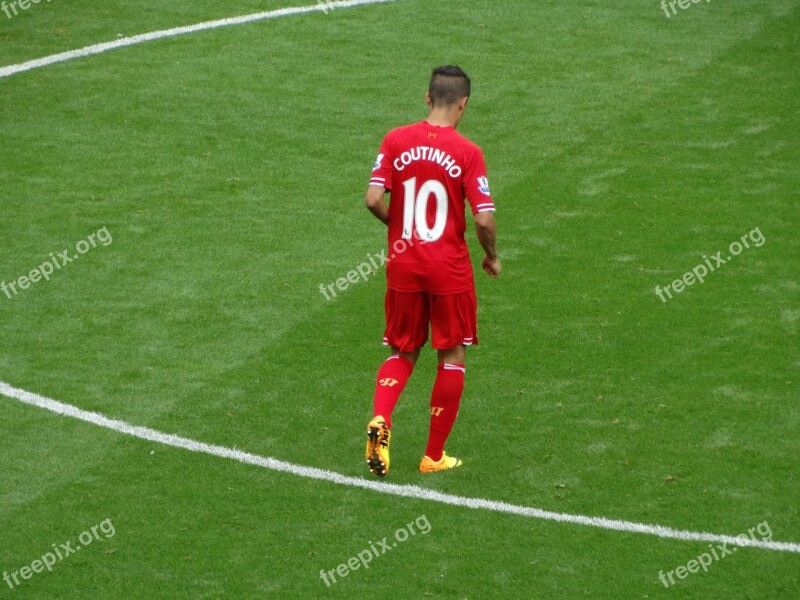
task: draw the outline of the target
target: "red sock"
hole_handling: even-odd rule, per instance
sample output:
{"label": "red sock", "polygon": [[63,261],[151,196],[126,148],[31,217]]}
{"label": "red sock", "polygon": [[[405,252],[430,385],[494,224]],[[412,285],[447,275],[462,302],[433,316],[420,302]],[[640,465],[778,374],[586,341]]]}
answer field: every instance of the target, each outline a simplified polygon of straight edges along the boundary
{"label": "red sock", "polygon": [[434,385],[430,402],[431,410],[430,432],[425,454],[435,461],[441,460],[445,443],[451,431],[457,415],[464,386],[465,368],[464,364],[455,364],[445,363],[439,365],[436,379]]}
{"label": "red sock", "polygon": [[387,427],[391,429],[391,415],[404,388],[414,368],[413,363],[404,357],[397,355],[392,355],[383,363],[378,372],[374,397],[374,407],[373,416],[383,416],[386,422]]}

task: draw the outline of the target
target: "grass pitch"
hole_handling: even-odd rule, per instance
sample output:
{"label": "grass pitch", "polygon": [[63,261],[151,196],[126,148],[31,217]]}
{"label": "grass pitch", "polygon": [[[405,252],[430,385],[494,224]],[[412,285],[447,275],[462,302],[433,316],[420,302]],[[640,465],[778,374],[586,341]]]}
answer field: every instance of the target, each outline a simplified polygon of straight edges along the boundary
{"label": "grass pitch", "polygon": [[[104,227],[114,239],[10,298],[0,293],[0,381],[110,416],[194,439],[366,478],[362,454],[374,376],[382,358],[382,273],[327,302],[318,289],[384,248],[386,232],[363,207],[363,194],[381,137],[389,128],[424,117],[424,90],[430,67],[457,62],[473,77],[474,94],[461,130],[485,151],[496,201],[503,275],[493,282],[477,272],[481,347],[468,351],[467,391],[447,452],[463,457],[466,467],[437,477],[416,473],[427,431],[427,406],[436,360],[426,349],[395,415],[390,481],[557,511],[737,535],[766,521],[775,540],[800,541],[800,416],[798,382],[800,124],[797,111],[800,10],[792,0],[703,2],[667,18],[657,2],[402,1],[284,18],[144,44],[0,79],[0,281],[11,282]],[[0,572],[14,572],[108,518],[116,530],[13,588],[0,581],[0,598],[297,598],[385,596],[403,598],[792,598],[800,594],[800,555],[745,548],[666,588],[658,578],[708,551],[708,546],[462,509],[322,483],[140,441],[0,398]],[[0,13],[0,63],[10,64],[123,36],[291,5],[284,1],[94,3],[76,0],[34,5],[10,20]],[[654,293],[756,227],[765,239],[665,303]],[[424,515],[431,527],[328,587],[319,576]]]}

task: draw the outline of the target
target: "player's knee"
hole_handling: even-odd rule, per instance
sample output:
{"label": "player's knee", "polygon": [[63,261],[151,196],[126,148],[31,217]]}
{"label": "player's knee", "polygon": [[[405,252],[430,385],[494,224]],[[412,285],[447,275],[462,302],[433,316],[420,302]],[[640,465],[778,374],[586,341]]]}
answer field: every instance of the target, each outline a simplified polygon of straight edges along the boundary
{"label": "player's knee", "polygon": [[439,363],[465,364],[466,346],[462,345],[459,345],[452,348],[438,351]]}
{"label": "player's knee", "polygon": [[401,352],[398,348],[393,348],[393,353],[397,354],[409,361],[414,365],[418,359],[420,354],[420,349],[417,349],[412,352]]}

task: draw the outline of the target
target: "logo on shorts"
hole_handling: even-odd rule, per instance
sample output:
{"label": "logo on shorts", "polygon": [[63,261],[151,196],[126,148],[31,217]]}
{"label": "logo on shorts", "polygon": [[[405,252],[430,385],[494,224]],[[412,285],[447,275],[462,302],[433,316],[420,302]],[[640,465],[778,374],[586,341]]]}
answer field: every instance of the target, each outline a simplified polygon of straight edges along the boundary
{"label": "logo on shorts", "polygon": [[444,407],[431,407],[430,412],[432,417],[433,416],[438,416],[444,411]]}
{"label": "logo on shorts", "polygon": [[400,383],[396,380],[391,378],[384,378],[379,381],[379,384],[383,387],[392,387]]}
{"label": "logo on shorts", "polygon": [[379,154],[374,165],[373,170],[377,170],[381,167],[383,158],[384,158],[384,154],[380,153],[382,154]]}
{"label": "logo on shorts", "polygon": [[490,190],[488,178],[483,176],[478,178],[478,188],[481,193],[487,196],[490,196]]}

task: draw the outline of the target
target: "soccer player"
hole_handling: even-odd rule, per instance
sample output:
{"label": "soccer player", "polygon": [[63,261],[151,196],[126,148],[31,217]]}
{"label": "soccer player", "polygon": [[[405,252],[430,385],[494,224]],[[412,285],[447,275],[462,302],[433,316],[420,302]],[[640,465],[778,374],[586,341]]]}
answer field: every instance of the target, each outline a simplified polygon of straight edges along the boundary
{"label": "soccer player", "polygon": [[[491,277],[497,277],[501,270],[495,240],[494,204],[489,189],[485,162],[481,149],[456,131],[469,101],[471,81],[458,66],[442,66],[433,71],[426,100],[430,112],[426,120],[390,131],[384,138],[366,194],[366,207],[388,227],[389,256],[385,304],[386,324],[384,343],[391,347],[391,355],[379,369],[375,388],[373,418],[368,425],[366,457],[371,472],[382,477],[388,473],[390,462],[391,415],[431,331],[432,345],[438,352],[438,370],[430,402],[430,428],[427,446],[418,470],[429,473],[461,466],[462,460],[446,455],[443,448],[457,416],[464,385],[466,346],[477,345],[477,303],[470,257],[464,235],[466,226],[465,201],[469,201],[479,241],[485,253],[481,267]],[[384,194],[391,193],[388,207]]]}

